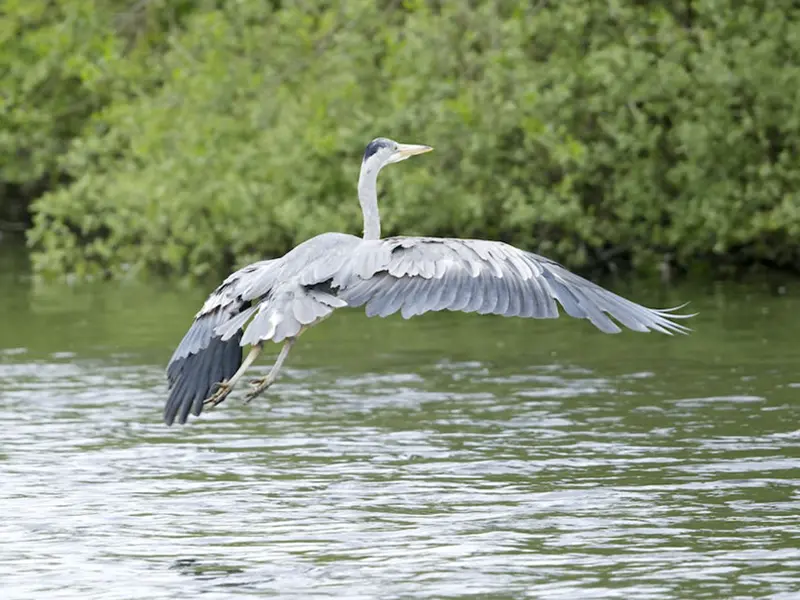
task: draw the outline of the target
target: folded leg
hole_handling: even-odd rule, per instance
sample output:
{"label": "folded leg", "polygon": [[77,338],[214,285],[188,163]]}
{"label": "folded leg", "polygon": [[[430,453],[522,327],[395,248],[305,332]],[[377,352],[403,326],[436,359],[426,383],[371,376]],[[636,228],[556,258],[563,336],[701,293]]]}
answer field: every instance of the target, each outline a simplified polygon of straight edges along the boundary
{"label": "folded leg", "polygon": [[297,338],[292,336],[286,340],[273,366],[270,371],[265,377],[257,379],[251,381],[251,391],[245,396],[245,403],[248,403],[269,388],[276,380],[282,366]]}
{"label": "folded leg", "polygon": [[244,361],[234,375],[230,379],[218,383],[215,393],[205,400],[203,404],[214,407],[223,402],[231,392],[240,378],[256,359],[262,350],[262,345],[258,344],[253,346]]}

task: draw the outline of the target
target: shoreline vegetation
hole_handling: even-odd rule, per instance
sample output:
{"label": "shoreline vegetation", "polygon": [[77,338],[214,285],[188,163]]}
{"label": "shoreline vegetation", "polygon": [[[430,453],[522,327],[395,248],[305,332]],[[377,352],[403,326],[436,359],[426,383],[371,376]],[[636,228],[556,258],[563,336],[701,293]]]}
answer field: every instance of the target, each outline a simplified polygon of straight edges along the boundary
{"label": "shoreline vegetation", "polygon": [[643,275],[740,276],[744,271],[800,271],[800,11],[793,2],[669,0],[653,6],[626,1],[596,4],[577,0],[551,2],[392,0],[302,4],[259,0],[220,1],[8,0],[0,28],[0,71],[4,72],[0,128],[0,222],[9,229],[25,227],[34,272],[43,277],[127,277],[141,275],[201,279],[253,260],[274,256],[323,231],[361,232],[355,188],[361,152],[371,138],[381,136],[434,146],[435,152],[411,167],[381,178],[383,233],[499,239],[548,256],[580,272],[633,271]]}

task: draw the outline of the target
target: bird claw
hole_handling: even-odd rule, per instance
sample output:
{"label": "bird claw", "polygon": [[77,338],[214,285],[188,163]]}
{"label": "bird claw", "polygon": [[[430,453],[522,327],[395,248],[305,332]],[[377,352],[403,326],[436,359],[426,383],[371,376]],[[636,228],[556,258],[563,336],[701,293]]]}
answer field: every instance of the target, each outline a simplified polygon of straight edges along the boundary
{"label": "bird claw", "polygon": [[244,403],[248,404],[254,399],[262,393],[269,387],[270,383],[267,383],[267,377],[263,378],[250,380],[251,391],[245,395]]}
{"label": "bird claw", "polygon": [[203,404],[213,408],[222,403],[231,392],[232,388],[227,382],[216,382],[213,387],[217,389],[211,396],[204,400]]}

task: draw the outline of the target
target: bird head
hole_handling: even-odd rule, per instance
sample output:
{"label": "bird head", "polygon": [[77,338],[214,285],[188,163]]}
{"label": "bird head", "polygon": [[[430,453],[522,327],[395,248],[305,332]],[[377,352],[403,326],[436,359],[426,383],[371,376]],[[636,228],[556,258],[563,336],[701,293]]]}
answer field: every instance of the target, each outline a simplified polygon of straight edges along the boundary
{"label": "bird head", "polygon": [[425,145],[407,144],[403,144],[387,138],[376,138],[369,143],[365,150],[363,161],[365,167],[372,167],[373,165],[379,169],[386,165],[402,161],[412,156],[428,152],[434,148]]}

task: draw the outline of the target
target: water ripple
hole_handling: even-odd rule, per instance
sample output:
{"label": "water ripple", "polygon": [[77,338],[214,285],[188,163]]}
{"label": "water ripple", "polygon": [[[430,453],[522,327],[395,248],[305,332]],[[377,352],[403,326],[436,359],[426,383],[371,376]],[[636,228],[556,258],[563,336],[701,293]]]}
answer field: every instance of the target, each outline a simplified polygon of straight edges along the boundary
{"label": "water ripple", "polygon": [[[3,480],[0,507],[8,518],[1,524],[0,573],[7,598],[228,598],[236,596],[383,598],[475,597],[525,595],[541,598],[674,598],[689,585],[695,597],[785,596],[798,590],[799,549],[793,541],[800,535],[797,463],[790,452],[800,441],[796,405],[766,394],[717,394],[678,398],[650,392],[663,381],[654,371],[642,370],[610,377],[566,365],[548,365],[506,377],[477,362],[440,362],[423,371],[337,376],[330,371],[290,369],[270,396],[244,407],[237,397],[185,428],[166,429],[159,421],[163,397],[162,368],[112,364],[126,359],[82,360],[64,354],[39,362],[0,362],[0,377],[5,381],[0,412],[5,431],[2,449]],[[25,352],[5,353],[21,361]]]}
{"label": "water ripple", "polygon": [[0,419],[0,600],[133,600],[264,598],[429,599],[459,598],[616,599],[800,599],[800,414],[797,345],[800,334],[800,296],[793,281],[780,282],[786,293],[773,294],[771,284],[723,284],[677,289],[645,282],[610,281],[614,290],[650,306],[673,306],[691,299],[693,335],[676,337],[634,334],[604,336],[579,319],[523,320],[441,313],[412,319],[365,319],[362,311],[342,311],[303,336],[277,385],[251,405],[243,406],[240,393],[184,428],[162,425],[165,361],[210,289],[178,289],[170,283],[139,285],[133,282],[62,286],[32,279],[24,256],[4,243],[0,255]]}

